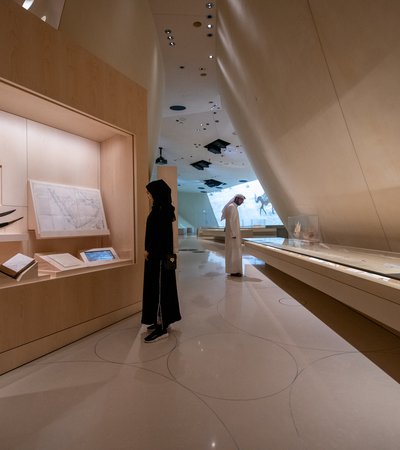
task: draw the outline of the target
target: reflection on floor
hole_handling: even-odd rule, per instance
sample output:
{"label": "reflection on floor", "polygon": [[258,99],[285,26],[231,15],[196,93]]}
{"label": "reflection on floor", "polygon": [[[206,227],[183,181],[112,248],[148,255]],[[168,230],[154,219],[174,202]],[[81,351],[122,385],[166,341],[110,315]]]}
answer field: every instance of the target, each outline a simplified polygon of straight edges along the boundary
{"label": "reflection on floor", "polygon": [[178,276],[183,320],[173,326],[168,339],[150,344],[142,343],[147,331],[140,324],[140,316],[134,316],[0,377],[0,449],[9,450],[123,450],[191,450],[218,449],[222,450],[355,449],[398,449],[400,440],[400,339],[332,299],[273,269],[252,257],[244,256],[245,278],[230,278],[225,275],[221,246],[193,238],[181,241]]}

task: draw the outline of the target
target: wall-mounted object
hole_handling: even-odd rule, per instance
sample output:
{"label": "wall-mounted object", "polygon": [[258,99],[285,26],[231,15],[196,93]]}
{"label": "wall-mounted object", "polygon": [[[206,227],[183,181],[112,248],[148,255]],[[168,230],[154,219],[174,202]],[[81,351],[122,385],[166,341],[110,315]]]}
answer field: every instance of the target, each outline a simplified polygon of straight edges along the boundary
{"label": "wall-mounted object", "polygon": [[85,236],[94,236],[109,235],[110,231],[107,227],[100,190],[99,189],[87,188],[42,182],[41,181],[29,180],[30,189],[35,217],[36,225],[35,231],[37,238],[45,238]]}

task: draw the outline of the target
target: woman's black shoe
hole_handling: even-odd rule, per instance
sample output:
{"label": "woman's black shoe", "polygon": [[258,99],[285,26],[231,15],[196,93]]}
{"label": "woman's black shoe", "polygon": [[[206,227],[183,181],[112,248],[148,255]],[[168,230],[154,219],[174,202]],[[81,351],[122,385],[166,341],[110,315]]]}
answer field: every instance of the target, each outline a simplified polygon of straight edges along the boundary
{"label": "woman's black shoe", "polygon": [[155,342],[162,339],[168,338],[168,330],[160,327],[157,327],[154,331],[144,338],[144,342],[146,343],[150,343]]}

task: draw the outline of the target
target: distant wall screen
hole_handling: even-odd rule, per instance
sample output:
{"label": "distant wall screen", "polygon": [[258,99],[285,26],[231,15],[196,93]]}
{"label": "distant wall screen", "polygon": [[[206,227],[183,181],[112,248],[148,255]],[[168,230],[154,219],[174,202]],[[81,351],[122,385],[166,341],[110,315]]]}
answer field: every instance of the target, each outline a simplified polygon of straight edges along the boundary
{"label": "distant wall screen", "polygon": [[233,187],[221,190],[222,191],[207,194],[216,219],[220,227],[225,227],[225,221],[221,221],[221,212],[226,203],[238,194],[242,194],[246,197],[245,201],[239,208],[240,223],[242,227],[248,227],[272,225],[282,225],[282,222],[276,213],[267,195],[258,180],[240,184]]}

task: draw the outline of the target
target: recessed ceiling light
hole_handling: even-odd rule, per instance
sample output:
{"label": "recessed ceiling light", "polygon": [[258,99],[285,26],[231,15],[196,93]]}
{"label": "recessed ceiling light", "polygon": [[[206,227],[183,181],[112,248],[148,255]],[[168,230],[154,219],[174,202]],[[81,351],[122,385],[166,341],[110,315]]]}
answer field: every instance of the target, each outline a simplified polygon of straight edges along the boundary
{"label": "recessed ceiling light", "polygon": [[207,37],[212,37],[213,35],[213,33],[209,33],[208,32]]}
{"label": "recessed ceiling light", "polygon": [[24,9],[29,10],[32,5],[34,2],[34,0],[25,0],[22,6],[23,6]]}
{"label": "recessed ceiling light", "polygon": [[170,41],[169,44],[169,46],[175,46],[176,45],[174,41]]}
{"label": "recessed ceiling light", "polygon": [[211,24],[207,24],[207,28],[209,29],[213,28],[213,25]]}
{"label": "recessed ceiling light", "polygon": [[206,4],[206,8],[210,9],[214,7],[214,4],[211,2],[207,2]]}
{"label": "recessed ceiling light", "polygon": [[186,107],[182,105],[174,105],[170,106],[170,109],[174,111],[181,111],[186,109]]}
{"label": "recessed ceiling light", "polygon": [[169,29],[165,29],[164,31],[166,34],[170,34],[173,32]]}
{"label": "recessed ceiling light", "polygon": [[213,59],[213,55],[209,55],[209,59]]}
{"label": "recessed ceiling light", "polygon": [[175,38],[171,35],[168,35],[167,38],[168,40],[172,40]]}

